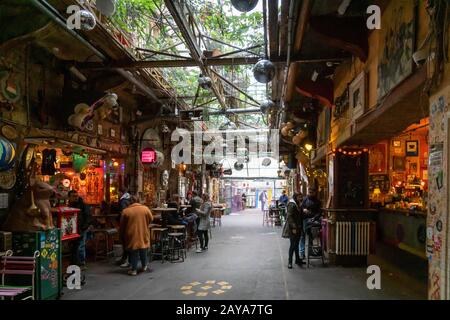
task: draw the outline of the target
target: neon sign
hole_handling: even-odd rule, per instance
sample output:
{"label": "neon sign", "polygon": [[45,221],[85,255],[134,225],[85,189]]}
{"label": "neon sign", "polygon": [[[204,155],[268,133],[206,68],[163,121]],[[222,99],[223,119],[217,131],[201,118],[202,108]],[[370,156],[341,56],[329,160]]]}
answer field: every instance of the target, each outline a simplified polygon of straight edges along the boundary
{"label": "neon sign", "polygon": [[141,158],[141,162],[144,164],[152,164],[156,162],[156,152],[154,149],[150,148],[146,148],[142,150]]}

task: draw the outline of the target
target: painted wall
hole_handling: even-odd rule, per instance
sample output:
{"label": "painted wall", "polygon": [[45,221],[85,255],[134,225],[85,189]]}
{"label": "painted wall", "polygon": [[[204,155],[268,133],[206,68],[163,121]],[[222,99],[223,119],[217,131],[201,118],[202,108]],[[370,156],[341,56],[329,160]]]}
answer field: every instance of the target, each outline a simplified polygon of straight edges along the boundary
{"label": "painted wall", "polygon": [[[366,81],[367,91],[366,112],[374,108],[378,105],[380,98],[378,92],[378,80],[379,66],[382,56],[385,40],[384,34],[394,23],[398,23],[398,19],[393,16],[397,14],[399,6],[403,5],[404,7],[412,10],[414,1],[406,0],[399,0],[395,1],[391,1],[382,14],[382,29],[372,31],[369,37],[369,52],[368,59],[366,63],[361,62],[358,58],[353,58],[353,61],[346,62],[340,65],[336,70],[334,78],[335,88],[334,94],[335,98],[340,97],[351,83],[361,72],[365,71],[367,79]],[[332,148],[336,148],[339,143],[347,139],[351,134],[352,111],[349,107],[339,118],[332,117],[331,132],[330,142],[332,143]],[[417,13],[417,19],[416,42],[419,46],[424,40],[428,32],[428,28],[429,20],[424,1],[419,1],[419,9]],[[406,20],[409,18],[410,12],[404,14]]]}

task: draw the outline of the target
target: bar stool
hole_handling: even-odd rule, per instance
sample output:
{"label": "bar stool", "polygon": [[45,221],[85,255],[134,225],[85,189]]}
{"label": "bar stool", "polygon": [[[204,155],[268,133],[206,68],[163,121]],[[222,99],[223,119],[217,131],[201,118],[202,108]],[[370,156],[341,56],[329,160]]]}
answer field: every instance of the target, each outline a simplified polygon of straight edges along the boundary
{"label": "bar stool", "polygon": [[94,261],[96,261],[99,256],[107,259],[114,255],[114,235],[119,232],[115,229],[93,229],[94,237],[94,246],[95,250]]}
{"label": "bar stool", "polygon": [[165,228],[155,227],[151,229],[151,237],[152,241],[151,246],[151,252],[150,254],[152,261],[154,256],[160,256],[161,258],[161,262],[164,263],[164,259],[167,257],[168,253],[168,249],[169,245],[168,240],[168,228]]}
{"label": "bar stool", "polygon": [[[185,225],[168,225],[169,231],[171,233],[181,233],[184,235],[184,239],[183,240],[185,245],[186,245],[187,239],[187,230]],[[186,249],[185,251],[184,249],[184,253],[187,258],[187,256]]]}
{"label": "bar stool", "polygon": [[185,245],[185,234],[181,232],[172,232],[168,233],[168,240],[169,244],[168,251],[170,262],[174,263],[175,261],[179,261],[184,262],[186,254]]}
{"label": "bar stool", "polygon": [[187,250],[188,250],[193,246],[191,245],[195,243],[196,250],[198,246],[198,236],[196,231],[194,227],[194,223],[192,223],[192,222],[188,224],[187,229]]}

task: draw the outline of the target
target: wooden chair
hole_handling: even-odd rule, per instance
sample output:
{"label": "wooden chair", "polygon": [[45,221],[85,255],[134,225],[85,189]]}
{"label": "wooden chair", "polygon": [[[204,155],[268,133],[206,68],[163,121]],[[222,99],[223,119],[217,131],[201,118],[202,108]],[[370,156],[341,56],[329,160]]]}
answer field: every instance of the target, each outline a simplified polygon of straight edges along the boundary
{"label": "wooden chair", "polygon": [[115,229],[94,229],[94,249],[95,247],[94,261],[97,261],[98,256],[99,257],[107,259],[114,255],[114,235],[119,232]]}
{"label": "wooden chair", "polygon": [[[1,257],[1,266],[0,273],[2,277],[2,282],[0,286],[0,298],[1,296],[3,301],[5,297],[9,297],[12,301],[16,297],[22,295],[27,295],[20,300],[35,299],[35,282],[36,260],[40,254],[37,250],[32,257],[14,256],[12,250],[8,250],[5,256]],[[5,280],[7,275],[24,275],[31,276],[31,286],[14,286],[6,285]]]}

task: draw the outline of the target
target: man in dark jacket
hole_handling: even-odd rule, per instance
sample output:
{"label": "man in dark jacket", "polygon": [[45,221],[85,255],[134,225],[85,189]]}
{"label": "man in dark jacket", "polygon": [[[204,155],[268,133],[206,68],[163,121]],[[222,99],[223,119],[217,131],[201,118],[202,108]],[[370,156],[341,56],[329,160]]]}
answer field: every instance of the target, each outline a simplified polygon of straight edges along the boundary
{"label": "man in dark jacket", "polygon": [[69,202],[69,207],[79,209],[80,211],[78,214],[78,231],[80,238],[74,242],[72,249],[72,263],[81,266],[84,270],[86,267],[86,242],[88,235],[88,230],[91,225],[92,217],[90,211],[90,207],[84,203],[83,199],[78,195],[77,191],[72,190],[68,192]]}
{"label": "man in dark jacket", "polygon": [[322,212],[322,208],[321,201],[317,197],[316,189],[311,186],[308,190],[308,194],[303,201],[301,205],[301,209],[303,214],[303,231],[302,236],[300,242],[300,254],[303,259],[305,256],[305,238],[307,227],[314,221],[320,220]]}

